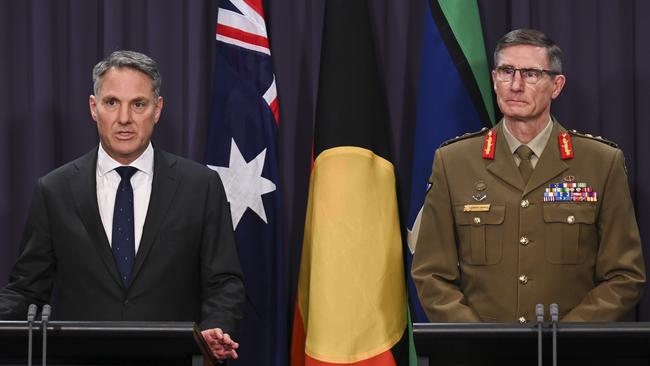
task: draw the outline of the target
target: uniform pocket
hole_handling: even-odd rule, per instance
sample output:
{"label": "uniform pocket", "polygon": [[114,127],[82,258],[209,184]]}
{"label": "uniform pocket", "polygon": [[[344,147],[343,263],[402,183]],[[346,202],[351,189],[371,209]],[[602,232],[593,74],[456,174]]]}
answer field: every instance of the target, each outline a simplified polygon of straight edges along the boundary
{"label": "uniform pocket", "polygon": [[454,205],[454,212],[461,260],[465,263],[473,265],[493,265],[499,263],[502,258],[502,240],[503,236],[502,225],[505,215],[505,204],[490,204],[490,210],[485,212],[464,212],[464,205]]}
{"label": "uniform pocket", "polygon": [[545,227],[545,251],[547,262],[554,264],[583,264],[587,257],[595,255],[596,249],[598,244],[595,225],[596,209],[595,205],[584,203],[544,203],[543,208]]}

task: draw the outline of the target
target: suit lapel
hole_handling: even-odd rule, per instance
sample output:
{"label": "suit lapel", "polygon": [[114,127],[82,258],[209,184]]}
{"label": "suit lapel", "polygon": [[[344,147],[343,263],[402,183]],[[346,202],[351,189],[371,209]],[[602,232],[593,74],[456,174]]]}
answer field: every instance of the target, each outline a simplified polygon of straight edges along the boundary
{"label": "suit lapel", "polygon": [[553,130],[544,150],[535,167],[528,183],[524,190],[523,196],[529,193],[569,168],[569,165],[561,159],[557,139],[558,134],[567,131],[555,120]]}
{"label": "suit lapel", "polygon": [[513,156],[509,149],[508,144],[503,135],[504,134],[503,127],[503,119],[497,127],[497,136],[501,138],[498,139],[496,144],[495,159],[492,160],[487,164],[486,169],[499,178],[521,191],[524,191],[524,183],[520,173],[515,163]]}
{"label": "suit lapel", "polygon": [[75,161],[74,164],[77,169],[70,178],[70,195],[76,207],[78,213],[90,237],[90,240],[96,248],[107,270],[111,275],[118,285],[123,286],[116,266],[111,249],[102,224],[97,201],[96,178],[97,149],[95,149]]}
{"label": "suit lapel", "polygon": [[154,149],[154,172],[151,195],[139,248],[136,256],[132,275],[132,279],[135,279],[151,249],[162,225],[174,196],[180,177],[178,177],[175,167],[176,159],[158,148]]}

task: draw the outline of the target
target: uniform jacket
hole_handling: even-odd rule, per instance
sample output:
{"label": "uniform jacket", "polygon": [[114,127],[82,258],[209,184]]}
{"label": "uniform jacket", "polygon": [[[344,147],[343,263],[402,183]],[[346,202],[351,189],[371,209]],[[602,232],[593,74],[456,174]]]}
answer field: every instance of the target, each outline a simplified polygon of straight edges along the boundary
{"label": "uniform jacket", "polygon": [[151,196],[139,249],[135,258],[131,281],[126,289],[122,283],[99,214],[96,191],[97,149],[55,170],[39,180],[36,187],[18,259],[11,273],[9,285],[0,291],[0,319],[24,319],[29,303],[41,305],[52,301],[52,320],[91,320],[192,321],[201,322],[201,328],[221,327],[225,332],[233,332],[240,317],[244,294],[240,268],[234,244],[231,219],[223,187],[217,173],[199,164],[165,152],[157,147],[154,151],[154,172]]}
{"label": "uniform jacket", "polygon": [[[633,308],[641,296],[641,288],[645,281],[645,270],[639,233],[629,192],[623,154],[621,150],[595,138],[571,133],[573,158],[562,159],[557,135],[567,131],[555,121],[552,134],[529,180],[525,186],[503,134],[503,121],[493,128],[497,135],[494,159],[483,158],[482,151],[487,131],[456,141],[438,149],[435,155],[430,189],[426,195],[420,231],[411,272],[428,319],[435,322],[509,322],[535,319],[535,304],[558,303],[562,321],[615,321]],[[585,183],[597,193],[597,202],[543,202],[544,191],[552,184],[567,181]],[[464,209],[468,205],[489,204],[489,210],[474,212]]]}

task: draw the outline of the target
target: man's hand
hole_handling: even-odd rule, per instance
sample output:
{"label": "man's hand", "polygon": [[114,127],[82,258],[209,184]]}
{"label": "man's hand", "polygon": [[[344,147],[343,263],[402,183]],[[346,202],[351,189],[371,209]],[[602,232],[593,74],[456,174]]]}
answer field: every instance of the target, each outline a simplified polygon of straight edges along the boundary
{"label": "man's hand", "polygon": [[212,353],[217,359],[222,360],[229,358],[237,359],[238,355],[236,351],[239,347],[238,343],[232,340],[229,334],[225,333],[219,328],[211,328],[213,329],[208,329],[201,332]]}

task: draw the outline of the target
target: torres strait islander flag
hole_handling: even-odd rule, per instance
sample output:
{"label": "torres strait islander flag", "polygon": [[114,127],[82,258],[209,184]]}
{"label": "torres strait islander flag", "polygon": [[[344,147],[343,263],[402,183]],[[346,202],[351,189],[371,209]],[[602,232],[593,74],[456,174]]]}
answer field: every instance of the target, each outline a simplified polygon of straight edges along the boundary
{"label": "torres strait islander flag", "polygon": [[373,44],[367,0],[328,0],[326,4],[322,46],[314,142],[314,159],[311,175],[292,339],[292,366],[359,365],[388,365],[407,364],[409,360],[408,313],[402,242],[398,212],[394,166],[390,159],[388,118],[385,93],[380,82]]}
{"label": "torres strait islander flag", "polygon": [[283,366],[288,365],[289,336],[287,256],[282,242],[281,227],[280,191],[278,185],[278,131],[280,124],[278,102],[262,0],[221,0],[216,29],[216,61],[211,118],[208,130],[206,165],[218,172],[225,188],[230,208],[238,253],[244,275],[246,298],[243,320],[235,340],[239,342],[239,359],[230,362],[241,365],[270,365]]}
{"label": "torres strait islander flag", "polygon": [[[409,205],[408,228],[408,241],[411,252],[407,254],[407,264],[409,269],[419,230],[419,220],[433,161],[434,152],[442,142],[459,135],[493,125],[495,120],[490,79],[478,8],[476,0],[427,0],[427,4],[424,19],[417,115],[414,143],[411,194]],[[428,321],[420,305],[415,288],[409,275],[409,291],[414,321],[421,322]]]}

